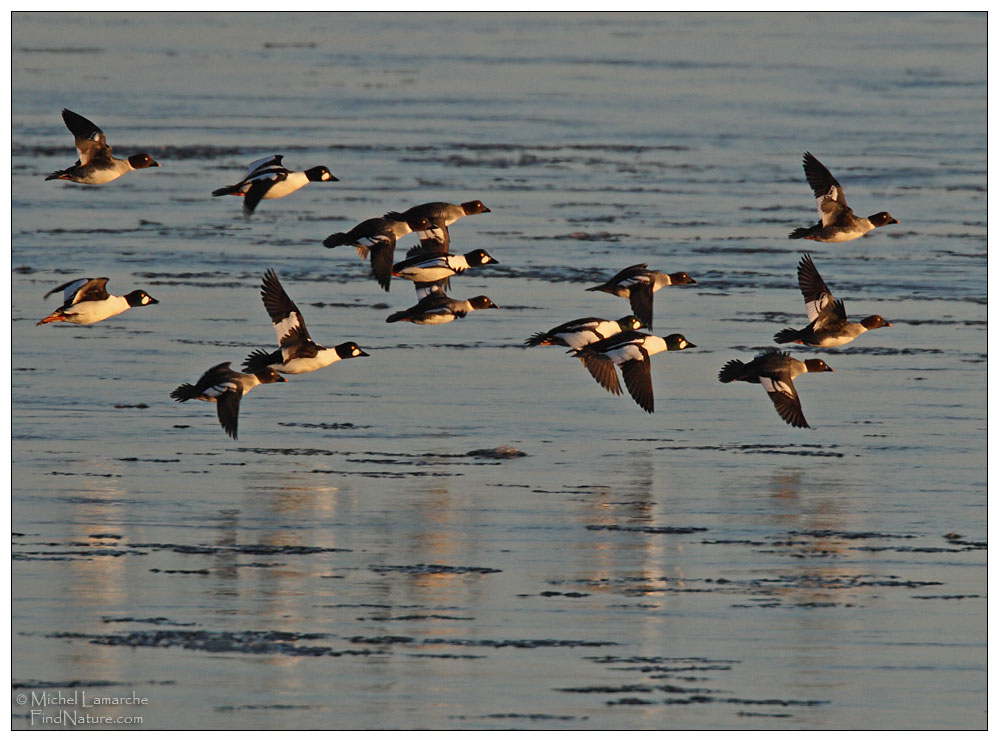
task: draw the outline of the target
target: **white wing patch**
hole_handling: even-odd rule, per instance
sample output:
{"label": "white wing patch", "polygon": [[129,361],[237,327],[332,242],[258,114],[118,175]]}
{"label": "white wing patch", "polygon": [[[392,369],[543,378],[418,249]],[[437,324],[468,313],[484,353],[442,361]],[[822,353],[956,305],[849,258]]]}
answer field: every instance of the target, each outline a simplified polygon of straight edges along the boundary
{"label": "white wing patch", "polygon": [[791,385],[779,379],[775,379],[767,376],[760,376],[759,381],[766,391],[769,393],[777,392],[791,398],[795,396],[794,391]]}
{"label": "white wing patch", "polygon": [[633,343],[627,343],[627,344],[619,346],[608,351],[605,355],[616,363],[621,364],[630,361],[645,361],[645,356],[640,347]]}
{"label": "white wing patch", "polygon": [[810,322],[814,322],[828,302],[823,302],[823,297],[819,297],[818,299],[806,302],[807,315]]}
{"label": "white wing patch", "polygon": [[418,234],[421,240],[426,239],[432,239],[440,243],[444,243],[446,239],[445,234],[445,228],[435,226],[431,226],[430,228],[420,231]]}
{"label": "white wing patch", "polygon": [[222,395],[227,392],[237,390],[237,385],[231,381],[221,382],[207,389],[203,392],[204,396],[217,400]]}
{"label": "white wing patch", "polygon": [[620,285],[623,287],[630,287],[638,285],[642,285],[650,283],[649,277],[644,275],[639,275],[637,276],[629,277],[622,281]]}
{"label": "white wing patch", "polygon": [[574,349],[579,348],[601,339],[601,337],[591,330],[586,329],[575,332],[564,333],[560,333],[560,335],[570,348]]}
{"label": "white wing patch", "polygon": [[265,167],[280,167],[283,157],[282,155],[271,155],[273,156],[264,157],[250,163],[247,168],[245,179],[249,179],[259,170]]}
{"label": "white wing patch", "polygon": [[75,301],[77,292],[83,287],[88,284],[90,279],[86,278],[82,278],[68,285],[64,290],[64,303],[71,303]]}
{"label": "white wing patch", "polygon": [[282,339],[299,326],[298,318],[296,313],[292,313],[287,317],[278,322],[274,323],[275,332],[279,345]]}
{"label": "white wing patch", "polygon": [[359,244],[369,248],[377,247],[385,245],[392,245],[392,238],[387,235],[378,234],[378,235],[360,237],[355,241]]}

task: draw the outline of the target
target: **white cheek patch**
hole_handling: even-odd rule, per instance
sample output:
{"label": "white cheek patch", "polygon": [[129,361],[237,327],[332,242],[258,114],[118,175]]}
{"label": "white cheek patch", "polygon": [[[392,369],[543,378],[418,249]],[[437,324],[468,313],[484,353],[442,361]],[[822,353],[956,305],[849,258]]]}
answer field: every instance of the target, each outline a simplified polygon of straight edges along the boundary
{"label": "white cheek patch", "polygon": [[679,344],[679,349],[684,349],[688,347],[688,342],[685,340],[681,340]]}

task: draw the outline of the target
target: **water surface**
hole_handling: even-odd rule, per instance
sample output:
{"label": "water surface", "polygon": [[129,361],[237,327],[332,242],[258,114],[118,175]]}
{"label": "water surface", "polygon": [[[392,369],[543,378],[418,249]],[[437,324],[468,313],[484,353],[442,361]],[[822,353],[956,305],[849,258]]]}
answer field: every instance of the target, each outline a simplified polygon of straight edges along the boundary
{"label": "water surface", "polygon": [[[983,15],[161,15],[14,15],[12,116],[13,692],[145,696],[138,728],[791,729],[985,728],[986,556],[986,44]],[[475,199],[493,209],[452,227],[453,250],[488,249],[501,263],[454,279],[453,296],[489,295],[500,307],[437,328],[384,323],[385,316],[416,301],[402,280],[383,293],[351,248],[324,249],[321,240],[364,219],[426,201]],[[625,315],[625,300],[583,290],[636,262],[693,275],[699,284],[656,294],[655,332],[683,332],[698,348],[653,357],[656,414],[602,391],[560,348],[521,349],[523,338],[574,317]],[[894,324],[821,356],[837,371],[796,381],[812,431],[784,426],[759,387],[716,382],[721,364],[770,346],[774,331],[806,322],[794,270],[805,249],[852,318],[879,312]],[[174,404],[168,392],[213,365],[275,342],[258,290],[264,270],[274,267],[320,344],[353,340],[372,355],[254,391],[243,402],[238,442],[225,437],[206,403]],[[816,219],[799,158],[809,149],[838,176],[858,214],[887,209],[902,222],[840,246],[788,241],[785,234]],[[119,155],[147,149],[163,165],[97,189],[43,180],[75,157],[58,112],[65,106],[97,121]],[[109,276],[117,294],[142,286],[161,302],[89,327],[34,324],[59,304],[44,292],[76,276]],[[237,180],[248,161],[274,152],[296,169],[326,163],[341,180],[261,204],[251,221],[241,219],[238,199],[210,198],[211,190]],[[12,707],[14,728],[66,727],[38,721],[34,701]]]}

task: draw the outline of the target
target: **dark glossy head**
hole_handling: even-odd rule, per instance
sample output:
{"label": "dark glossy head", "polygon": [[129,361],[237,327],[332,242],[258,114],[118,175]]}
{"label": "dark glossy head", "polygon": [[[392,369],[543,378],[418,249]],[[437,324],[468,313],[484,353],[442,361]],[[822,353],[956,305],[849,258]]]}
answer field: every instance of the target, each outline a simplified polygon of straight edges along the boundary
{"label": "dark glossy head", "polygon": [[692,278],[688,273],[682,271],[669,274],[670,280],[672,285],[682,285],[689,284],[696,285],[697,281]]}
{"label": "dark glossy head", "polygon": [[498,264],[498,261],[483,249],[478,249],[464,255],[469,264],[473,266],[484,265],[490,263]]}
{"label": "dark glossy head", "polygon": [[821,372],[832,372],[835,370],[830,367],[821,359],[816,359],[808,359],[804,361],[808,372],[812,373]]}
{"label": "dark glossy head", "polygon": [[868,330],[876,329],[882,327],[892,327],[892,324],[879,315],[872,315],[861,320],[861,324]]}
{"label": "dark glossy head", "polygon": [[677,333],[669,335],[664,339],[666,343],[667,349],[671,351],[698,347],[690,342],[681,334]]}
{"label": "dark glossy head", "polygon": [[887,224],[896,224],[901,222],[894,218],[887,212],[880,212],[869,217],[869,221],[876,227],[883,226]]}
{"label": "dark glossy head", "polygon": [[149,154],[143,153],[128,156],[128,161],[133,169],[142,169],[152,167],[161,167]]}
{"label": "dark glossy head", "polygon": [[466,215],[471,215],[483,213],[491,213],[491,210],[484,205],[480,200],[475,200],[463,203],[461,205]]}
{"label": "dark glossy head", "polygon": [[260,384],[280,382],[286,382],[285,378],[279,375],[276,371],[269,367],[267,367],[254,373]]}
{"label": "dark glossy head", "polygon": [[638,330],[644,326],[642,322],[638,318],[633,315],[626,315],[617,321],[622,331],[633,330]]}
{"label": "dark glossy head", "polygon": [[476,296],[469,299],[469,303],[476,309],[495,308],[500,308],[494,303],[487,296],[481,295],[480,296]]}
{"label": "dark glossy head", "polygon": [[342,359],[354,357],[368,356],[370,355],[358,347],[357,344],[351,341],[337,345],[334,349]]}
{"label": "dark glossy head", "polygon": [[310,182],[325,181],[339,181],[326,166],[317,166],[304,171]]}
{"label": "dark glossy head", "polygon": [[135,290],[124,296],[130,307],[145,306],[151,304],[158,304],[159,302],[142,290]]}

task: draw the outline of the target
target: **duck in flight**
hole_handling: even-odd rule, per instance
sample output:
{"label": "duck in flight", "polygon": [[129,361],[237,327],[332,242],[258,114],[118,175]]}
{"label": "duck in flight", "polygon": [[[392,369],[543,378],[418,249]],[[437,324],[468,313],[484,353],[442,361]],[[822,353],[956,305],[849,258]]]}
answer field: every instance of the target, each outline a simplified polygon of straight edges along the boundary
{"label": "duck in flight", "polygon": [[67,127],[73,135],[79,158],[74,165],[65,169],[55,171],[48,175],[45,180],[59,179],[89,185],[100,185],[110,182],[131,171],[160,166],[148,153],[135,154],[125,158],[118,158],[111,155],[112,149],[107,143],[105,133],[91,121],[68,109],[63,109],[62,117]]}

